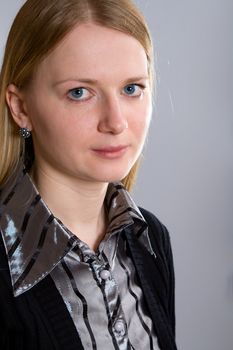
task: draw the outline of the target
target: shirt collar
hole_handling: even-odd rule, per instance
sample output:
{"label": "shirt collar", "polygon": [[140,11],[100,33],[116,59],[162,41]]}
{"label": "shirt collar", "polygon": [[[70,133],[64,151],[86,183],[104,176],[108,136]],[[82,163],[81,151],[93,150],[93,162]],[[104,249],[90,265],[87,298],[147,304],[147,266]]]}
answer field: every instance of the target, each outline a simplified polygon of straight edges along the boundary
{"label": "shirt collar", "polygon": [[[18,169],[11,177],[0,193],[0,226],[4,244],[7,255],[13,290],[14,295],[17,296],[30,289],[50,273],[66,254],[78,244],[78,238],[63,226],[59,220],[55,218],[40,196],[28,173],[26,171],[22,163],[20,163]],[[139,221],[141,228],[139,238],[152,255],[153,253],[147,231],[147,225],[140,211],[130,196],[121,183],[111,183],[108,189],[105,202],[109,217],[109,223],[107,234],[112,234],[120,229],[129,225],[134,224],[135,220]]]}

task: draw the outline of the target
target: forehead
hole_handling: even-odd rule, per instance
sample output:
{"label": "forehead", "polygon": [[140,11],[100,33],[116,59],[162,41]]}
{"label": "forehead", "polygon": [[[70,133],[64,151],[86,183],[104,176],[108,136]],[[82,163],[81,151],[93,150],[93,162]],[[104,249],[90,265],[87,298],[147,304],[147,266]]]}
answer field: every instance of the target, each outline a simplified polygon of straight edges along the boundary
{"label": "forehead", "polygon": [[132,76],[140,74],[147,75],[148,71],[147,59],[145,51],[140,42],[133,37],[122,32],[91,23],[88,23],[79,25],[66,35],[62,41],[45,59],[39,67],[39,71],[43,72],[50,76],[55,76],[60,79],[78,74],[84,76],[98,79],[100,77],[109,76],[109,74],[119,76],[127,75]]}

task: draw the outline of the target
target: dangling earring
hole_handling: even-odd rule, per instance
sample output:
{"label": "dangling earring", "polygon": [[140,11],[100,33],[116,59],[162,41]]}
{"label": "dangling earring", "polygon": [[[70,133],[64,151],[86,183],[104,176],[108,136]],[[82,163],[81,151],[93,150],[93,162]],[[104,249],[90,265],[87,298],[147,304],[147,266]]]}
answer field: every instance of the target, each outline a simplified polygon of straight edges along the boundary
{"label": "dangling earring", "polygon": [[24,128],[20,128],[19,131],[20,136],[25,139],[29,138],[31,135],[30,129],[29,131],[26,127],[22,127]]}

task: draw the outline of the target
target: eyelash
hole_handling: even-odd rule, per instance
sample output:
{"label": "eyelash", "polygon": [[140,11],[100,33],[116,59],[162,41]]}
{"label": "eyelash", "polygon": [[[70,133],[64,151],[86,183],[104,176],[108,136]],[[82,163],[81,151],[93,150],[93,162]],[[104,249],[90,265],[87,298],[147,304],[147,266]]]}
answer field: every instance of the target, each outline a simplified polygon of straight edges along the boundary
{"label": "eyelash", "polygon": [[[80,90],[88,92],[91,96],[91,93],[87,88],[83,87],[77,87],[69,90],[67,95],[70,100],[74,102],[83,102],[89,99],[91,97],[83,98],[76,98],[73,96],[72,98],[71,94],[76,91],[80,91]],[[128,84],[123,88],[123,92],[126,88],[132,87],[132,86],[140,89],[139,94],[134,95],[128,94],[125,91],[125,95],[132,98],[140,98],[143,93],[143,92],[146,88],[146,86],[142,84],[130,83],[132,84]]]}

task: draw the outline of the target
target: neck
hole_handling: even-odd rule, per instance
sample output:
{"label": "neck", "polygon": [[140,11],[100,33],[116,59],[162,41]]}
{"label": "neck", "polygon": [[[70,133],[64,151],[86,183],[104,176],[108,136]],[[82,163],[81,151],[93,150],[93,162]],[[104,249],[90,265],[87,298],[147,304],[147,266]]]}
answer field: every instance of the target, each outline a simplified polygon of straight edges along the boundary
{"label": "neck", "polygon": [[34,181],[42,198],[55,217],[59,218],[63,223],[71,232],[79,237],[83,241],[88,244],[91,249],[96,250],[100,242],[105,235],[107,222],[104,206],[104,201],[108,184],[98,182],[94,183],[75,179],[68,179],[57,174],[51,174],[35,166],[34,166],[31,174]]}

